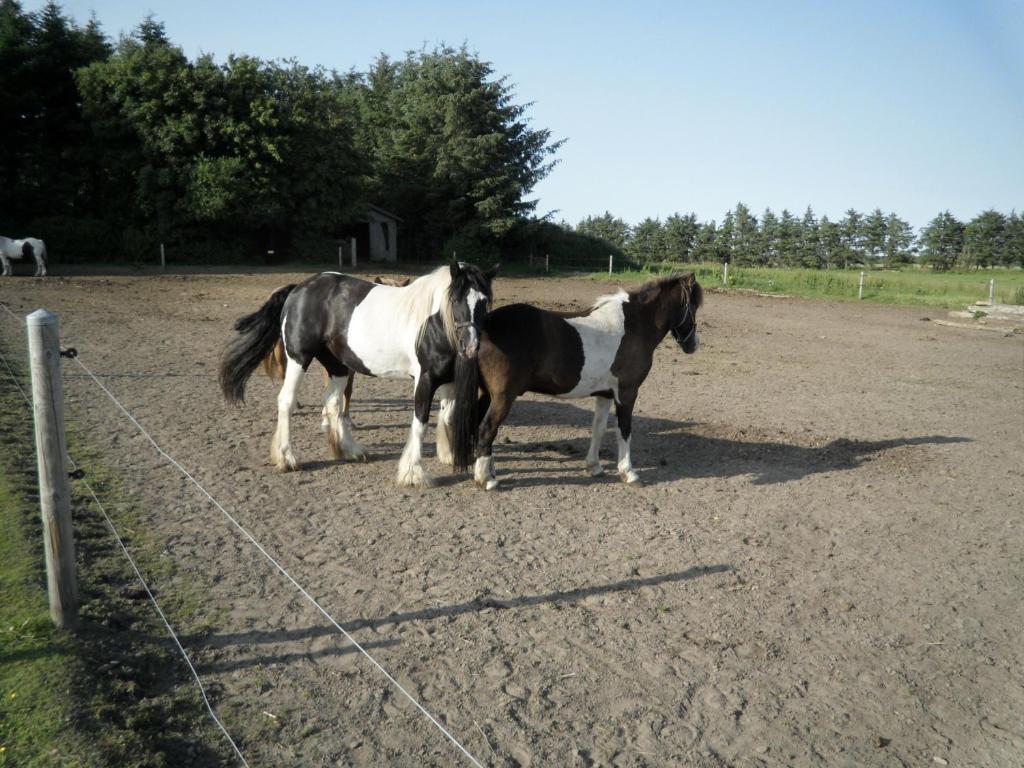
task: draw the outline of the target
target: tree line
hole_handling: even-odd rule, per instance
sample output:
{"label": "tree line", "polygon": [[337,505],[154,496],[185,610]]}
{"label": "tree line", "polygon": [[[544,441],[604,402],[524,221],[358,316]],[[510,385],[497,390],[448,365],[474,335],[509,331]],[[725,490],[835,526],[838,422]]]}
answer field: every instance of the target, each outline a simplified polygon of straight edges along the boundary
{"label": "tree line", "polygon": [[373,203],[400,217],[402,257],[434,258],[450,248],[499,243],[531,218],[535,203],[524,198],[551,170],[558,145],[547,130],[532,128],[508,81],[467,48],[442,47],[410,53],[398,61],[381,55],[367,71],[341,73],[239,54],[220,64],[210,54],[189,60],[157,21],[149,16],[130,34],[111,42],[95,17],[79,26],[53,1],[36,13],[25,13],[18,0],[0,0],[0,99],[6,115],[0,123],[0,231],[46,237],[52,253],[102,259],[151,255],[157,242],[186,244],[192,255],[238,259],[273,250],[281,257],[330,252],[341,229]]}
{"label": "tree line", "polygon": [[601,240],[640,265],[665,261],[695,263],[728,261],[745,266],[775,266],[817,268],[841,268],[872,265],[894,267],[918,262],[938,269],[1024,266],[1024,218],[1013,210],[1008,216],[994,210],[984,211],[965,224],[945,210],[919,232],[896,214],[877,209],[867,215],[850,208],[842,219],[833,222],[826,216],[817,217],[810,206],[800,218],[785,210],[778,214],[767,208],[759,218],[742,202],[718,221],[699,222],[695,214],[675,214],[663,220],[647,218],[633,227],[610,213],[585,218],[574,227],[563,222],[562,226],[576,233]]}
{"label": "tree line", "polygon": [[939,269],[1023,264],[1022,216],[987,210],[965,224],[944,211],[919,233],[895,213],[849,211],[835,223],[808,208],[802,217],[766,210],[758,218],[741,202],[718,222],[680,214],[630,225],[607,213],[568,226],[537,215],[529,192],[552,171],[559,145],[548,130],[533,128],[509,81],[468,49],[443,46],[393,59],[382,55],[365,71],[337,72],[239,54],[219,63],[209,54],[189,60],[158,21],[148,16],[130,33],[112,42],[95,17],[78,25],[53,1],[36,13],[26,13],[18,0],[0,0],[0,222],[0,233],[44,237],[57,259],[153,258],[158,242],[179,247],[194,259],[251,260],[273,250],[277,258],[329,255],[347,226],[373,204],[398,215],[401,258],[435,259],[453,252],[474,260],[526,258],[529,252],[573,259],[628,257],[637,262],[731,260],[738,264],[821,267],[922,262]]}

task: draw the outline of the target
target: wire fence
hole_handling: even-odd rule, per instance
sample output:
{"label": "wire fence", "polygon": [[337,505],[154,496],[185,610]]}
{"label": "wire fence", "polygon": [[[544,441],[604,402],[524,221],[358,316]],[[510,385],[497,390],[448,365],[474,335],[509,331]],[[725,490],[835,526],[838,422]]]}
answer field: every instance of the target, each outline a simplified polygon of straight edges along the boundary
{"label": "wire fence", "polygon": [[[468,762],[478,768],[483,768],[482,763],[430,712],[375,659],[302,584],[293,577],[288,571],[190,472],[159,444],[140,422],[110,390],[82,359],[79,354],[72,358],[85,378],[93,383],[131,424],[162,460],[175,469],[204,500],[220,512],[237,532],[257,550],[263,558],[301,594],[354,649],[358,652],[407,700],[433,725]],[[207,689],[183,645],[125,544],[123,539],[99,498],[85,480],[80,481],[95,504],[161,620],[196,684],[208,715],[225,737],[240,764],[248,768],[248,762],[217,714],[207,694]],[[6,373],[19,389],[27,404],[31,409],[31,399],[0,345],[0,360]],[[5,304],[0,304],[8,319],[23,326],[26,322]],[[67,460],[76,471],[80,467],[69,455]]]}
{"label": "wire fence", "polygon": [[622,255],[594,256],[564,256],[560,254],[530,255],[522,266],[533,274],[564,275],[580,274],[640,277],[692,272],[703,285],[721,289],[842,299],[856,299],[886,303],[954,306],[980,304],[1024,305],[1024,270],[1001,270],[995,273],[977,272],[937,272],[923,268],[888,269],[859,267],[848,269],[806,269],[727,265],[719,263],[692,263],[668,260],[638,259]]}

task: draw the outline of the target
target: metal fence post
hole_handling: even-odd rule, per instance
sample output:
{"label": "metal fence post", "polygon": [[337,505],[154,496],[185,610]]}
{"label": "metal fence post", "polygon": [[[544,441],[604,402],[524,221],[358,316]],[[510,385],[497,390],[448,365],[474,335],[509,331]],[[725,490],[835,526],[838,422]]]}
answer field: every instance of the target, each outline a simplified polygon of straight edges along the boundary
{"label": "metal fence post", "polygon": [[70,495],[66,465],[66,446],[62,381],[60,372],[59,319],[57,314],[40,309],[27,316],[27,320],[40,498],[50,612],[52,620],[59,628],[74,629],[78,624],[78,596],[75,566],[75,551],[70,510]]}
{"label": "metal fence post", "polygon": [[165,271],[166,262],[165,261],[165,248],[164,243],[160,243],[160,250],[161,272]]}
{"label": "metal fence post", "polygon": [[351,250],[351,258],[352,266],[355,267],[357,266],[357,241],[355,237],[350,238]]}
{"label": "metal fence post", "polygon": [[550,258],[549,254],[545,254],[545,272],[549,272],[549,266]]}
{"label": "metal fence post", "polygon": [[610,276],[613,274],[613,254],[609,254],[608,271]]}

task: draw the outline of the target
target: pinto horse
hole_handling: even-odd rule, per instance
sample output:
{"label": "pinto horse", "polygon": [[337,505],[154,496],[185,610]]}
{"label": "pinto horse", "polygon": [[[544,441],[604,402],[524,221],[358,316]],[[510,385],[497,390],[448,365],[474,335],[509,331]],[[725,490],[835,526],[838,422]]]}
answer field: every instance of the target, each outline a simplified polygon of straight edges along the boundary
{"label": "pinto horse", "polygon": [[37,238],[14,239],[0,236],[0,264],[3,276],[10,276],[12,272],[11,260],[35,260],[36,264],[35,276],[47,276],[47,250],[44,242]]}
{"label": "pinto horse", "polygon": [[[268,355],[261,361],[261,366],[267,376],[273,381],[283,383],[287,364],[287,360],[284,349],[283,339],[279,338],[277,343]],[[354,372],[350,371],[348,377],[347,383],[341,398],[341,412],[343,416],[348,416],[354,376]],[[373,283],[401,287],[408,286],[412,281],[412,277],[390,277],[377,275],[374,279]],[[321,427],[322,431],[327,432],[330,426],[330,422],[325,401],[322,411],[322,418]],[[323,368],[324,382],[327,396],[330,394],[331,378],[327,370]],[[301,407],[296,400],[296,408]],[[236,330],[239,330],[236,323]]]}
{"label": "pinto horse", "polygon": [[315,358],[332,377],[326,403],[329,423],[328,440],[334,457],[365,460],[367,451],[353,438],[351,420],[339,407],[340,391],[352,372],[390,378],[412,378],[414,382],[414,414],[411,430],[399,463],[397,482],[403,486],[426,486],[432,483],[422,466],[422,442],[434,393],[440,391],[441,409],[437,433],[438,457],[458,470],[465,470],[471,462],[477,421],[478,370],[475,359],[479,348],[479,334],[492,300],[491,283],[496,271],[454,261],[402,287],[377,284],[335,272],[320,273],[302,283],[279,288],[257,312],[239,319],[235,327],[241,334],[229,344],[220,367],[220,386],[228,402],[243,401],[245,382],[282,339],[286,360],[284,381],[278,397],[278,422],[271,448],[271,460],[281,472],[299,468],[290,442],[290,417],[295,405],[295,394],[302,375]]}
{"label": "pinto horse", "polygon": [[484,326],[478,358],[483,395],[479,410],[486,411],[479,428],[474,478],[479,486],[489,491],[498,487],[491,446],[516,397],[528,391],[564,398],[596,397],[592,439],[585,466],[593,477],[604,473],[598,454],[614,400],[618,425],[618,472],[622,480],[631,484],[639,480],[630,458],[632,413],[639,388],[650,371],[655,348],[669,332],[687,355],[696,351],[699,344],[696,316],[704,295],[693,273],[653,281],[630,293],[622,291],[599,298],[587,313],[559,314],[525,304],[506,305],[490,313]]}

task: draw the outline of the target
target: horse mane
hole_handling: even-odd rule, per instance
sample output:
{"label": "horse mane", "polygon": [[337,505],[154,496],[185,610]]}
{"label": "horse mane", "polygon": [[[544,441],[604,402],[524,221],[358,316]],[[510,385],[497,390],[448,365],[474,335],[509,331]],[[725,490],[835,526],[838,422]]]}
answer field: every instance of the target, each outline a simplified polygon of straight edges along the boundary
{"label": "horse mane", "polygon": [[404,312],[406,316],[412,318],[419,328],[419,333],[422,334],[426,319],[436,311],[440,311],[445,332],[454,349],[457,345],[456,326],[448,293],[451,283],[450,269],[446,264],[412,281],[409,285],[398,289],[396,312]]}
{"label": "horse mane", "polygon": [[701,307],[703,296],[703,292],[693,272],[683,273],[674,272],[666,276],[650,280],[628,293],[630,300],[641,297],[645,294],[652,292],[660,292],[675,283],[685,286],[685,278],[693,278],[692,285],[688,295],[684,295],[684,299],[687,303],[693,302],[695,310]]}

